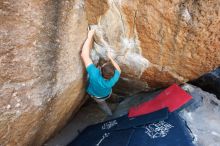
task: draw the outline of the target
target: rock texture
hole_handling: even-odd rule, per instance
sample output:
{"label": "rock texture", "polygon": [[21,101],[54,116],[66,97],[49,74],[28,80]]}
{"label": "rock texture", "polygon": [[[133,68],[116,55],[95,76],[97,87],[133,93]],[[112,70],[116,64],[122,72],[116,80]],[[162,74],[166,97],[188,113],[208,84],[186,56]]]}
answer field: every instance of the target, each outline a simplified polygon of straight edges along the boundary
{"label": "rock texture", "polygon": [[[100,58],[106,58],[106,51],[110,50],[116,58],[120,65],[123,71],[123,79],[130,78],[134,80],[140,80],[148,84],[151,88],[163,86],[167,86],[175,82],[179,83],[194,79],[220,65],[220,0],[197,1],[189,0],[171,0],[167,1],[157,0],[72,0],[24,0],[20,1],[12,0],[3,0],[0,4],[0,20],[1,24],[0,29],[0,100],[0,145],[40,145],[54,133],[64,125],[73,112],[77,110],[83,102],[84,89],[85,85],[84,74],[84,69],[79,55],[81,46],[86,36],[88,24],[96,30],[95,43],[92,55],[94,62],[98,62]],[[142,88],[148,87],[141,83]]]}
{"label": "rock texture", "polygon": [[3,0],[0,11],[1,15],[0,19],[1,23],[0,30],[1,35],[0,64],[0,146],[9,146],[42,145],[45,140],[63,126],[71,115],[83,103],[84,87],[85,82],[83,80],[84,67],[82,65],[79,53],[83,42],[87,34],[87,25],[86,14],[83,8],[83,4],[80,0],[70,1],[59,1],[47,0],[43,1],[37,0],[27,0],[19,1]]}
{"label": "rock texture", "polygon": [[[210,1],[192,1],[174,0],[176,1],[135,0],[131,1],[127,0],[108,0],[109,9],[102,16],[96,15],[98,20],[96,28],[103,33],[98,35],[98,37],[102,37],[105,41],[105,42],[98,40],[95,48],[100,56],[105,57],[100,50],[107,49],[113,50],[118,60],[123,68],[124,76],[132,77],[136,77],[148,83],[150,87],[166,86],[175,82],[179,83],[194,79],[206,72],[212,70],[220,65],[220,1],[208,0]],[[94,14],[87,11],[87,17],[94,17]]]}

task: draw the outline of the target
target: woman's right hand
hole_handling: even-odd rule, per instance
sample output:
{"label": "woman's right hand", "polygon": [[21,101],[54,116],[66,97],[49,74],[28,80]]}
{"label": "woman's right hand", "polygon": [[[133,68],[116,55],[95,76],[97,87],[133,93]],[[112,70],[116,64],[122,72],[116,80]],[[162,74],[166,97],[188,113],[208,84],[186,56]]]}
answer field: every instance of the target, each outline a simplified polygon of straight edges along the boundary
{"label": "woman's right hand", "polygon": [[112,55],[111,51],[107,51],[107,55],[109,59],[112,59]]}
{"label": "woman's right hand", "polygon": [[95,30],[89,30],[88,33],[88,38],[92,38],[94,36]]}

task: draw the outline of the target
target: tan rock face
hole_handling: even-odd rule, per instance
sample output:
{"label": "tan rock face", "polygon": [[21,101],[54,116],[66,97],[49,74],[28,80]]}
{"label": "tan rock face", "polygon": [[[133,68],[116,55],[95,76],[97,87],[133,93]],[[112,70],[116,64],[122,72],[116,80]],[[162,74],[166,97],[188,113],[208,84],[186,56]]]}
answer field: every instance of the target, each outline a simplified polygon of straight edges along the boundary
{"label": "tan rock face", "polygon": [[85,3],[85,9],[87,17],[88,23],[91,24],[97,24],[99,20],[100,16],[102,16],[109,8],[108,1],[106,0],[86,0]]}
{"label": "tan rock face", "polygon": [[83,3],[80,1],[54,1],[50,0],[42,1],[31,0],[15,1],[4,0],[1,4],[0,17],[1,24],[0,33],[1,33],[0,66],[0,145],[15,146],[36,145],[40,145],[54,133],[64,125],[72,114],[83,103],[84,87],[83,77],[84,71],[79,54],[83,42],[87,33],[87,27],[86,14],[83,9]]}
{"label": "tan rock face", "polygon": [[[179,83],[194,79],[206,72],[212,70],[220,65],[220,1],[179,1],[132,0],[134,1],[127,0],[108,0],[109,8],[104,15],[100,16],[100,20],[97,24],[97,27],[103,31],[102,37],[104,38],[108,45],[101,45],[102,49],[110,49],[115,51],[115,54],[119,63],[126,66],[123,70],[124,76],[137,77],[146,82],[152,87],[165,86],[169,85],[175,82]],[[101,55],[99,46],[97,44],[96,50]],[[103,44],[101,43],[97,41],[98,44]]]}
{"label": "tan rock face", "polygon": [[[139,14],[137,14],[137,26],[144,26],[137,28],[138,35],[140,33],[141,47],[143,50],[143,54],[150,62],[159,66],[154,73],[154,78],[160,84],[169,84],[173,82],[181,82],[197,78],[200,75],[220,65],[219,53],[220,49],[220,35],[219,31],[220,25],[219,9],[215,6],[219,6],[220,1],[207,2],[203,1],[183,3],[180,1],[177,3],[172,2],[160,3],[156,3],[153,1],[148,3],[142,2],[149,9],[141,9]],[[144,79],[149,78],[149,72],[147,68],[142,77]],[[147,18],[145,23],[142,18]],[[210,14],[214,10],[216,14]],[[145,32],[145,35],[142,33]]]}
{"label": "tan rock face", "polygon": [[[66,1],[59,0],[55,1],[51,0],[25,0],[19,1],[3,0],[0,7],[0,38],[1,42],[0,57],[0,145],[40,145],[54,133],[64,125],[73,112],[77,111],[83,100],[85,81],[83,77],[84,69],[79,55],[81,46],[86,36],[88,24],[97,30],[96,33],[94,49],[91,56],[95,62],[101,58],[106,58],[106,51],[110,49],[122,68],[124,79],[129,78],[144,81],[151,87],[167,86],[175,82],[179,83],[196,78],[204,73],[209,71],[220,65],[220,1],[184,1],[177,0],[173,1],[137,0],[64,0]],[[141,87],[146,87],[141,82]]]}

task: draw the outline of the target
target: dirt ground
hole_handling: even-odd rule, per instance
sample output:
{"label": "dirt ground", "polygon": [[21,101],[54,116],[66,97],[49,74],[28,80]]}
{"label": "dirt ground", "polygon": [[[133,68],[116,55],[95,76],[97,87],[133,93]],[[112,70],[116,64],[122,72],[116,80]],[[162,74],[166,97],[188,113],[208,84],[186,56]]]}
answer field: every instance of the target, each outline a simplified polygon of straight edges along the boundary
{"label": "dirt ground", "polygon": [[[79,132],[89,125],[101,122],[105,120],[105,119],[109,119],[112,117],[109,117],[104,113],[100,110],[96,103],[91,99],[88,99],[88,100],[81,108],[68,124],[56,135],[49,140],[43,145],[46,146],[65,146],[77,136]],[[116,108],[118,104],[119,103],[115,103],[109,102],[108,103],[113,112]]]}

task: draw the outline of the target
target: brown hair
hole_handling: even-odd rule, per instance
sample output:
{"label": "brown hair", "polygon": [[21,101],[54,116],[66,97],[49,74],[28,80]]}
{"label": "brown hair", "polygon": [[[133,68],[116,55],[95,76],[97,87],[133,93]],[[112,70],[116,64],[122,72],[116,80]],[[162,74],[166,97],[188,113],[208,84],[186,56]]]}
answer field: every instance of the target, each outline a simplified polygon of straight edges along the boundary
{"label": "brown hair", "polygon": [[115,69],[111,62],[106,62],[108,63],[103,64],[101,68],[102,75],[105,79],[109,79],[114,76],[114,73]]}

